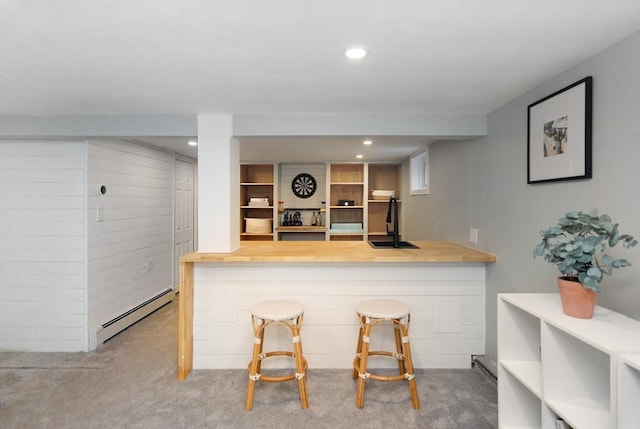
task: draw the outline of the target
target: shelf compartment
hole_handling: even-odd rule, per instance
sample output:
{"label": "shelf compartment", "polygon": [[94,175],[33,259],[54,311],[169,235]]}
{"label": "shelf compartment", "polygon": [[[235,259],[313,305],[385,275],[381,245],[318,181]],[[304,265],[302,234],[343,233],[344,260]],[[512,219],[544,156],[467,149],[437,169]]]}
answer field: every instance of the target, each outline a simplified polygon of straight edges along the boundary
{"label": "shelf compartment", "polygon": [[[363,207],[363,184],[358,185],[346,184],[332,184],[330,192],[330,201],[329,203],[331,207],[343,207],[339,203],[340,200],[353,200],[355,206]],[[352,206],[343,206],[346,207],[354,207]]]}
{"label": "shelf compartment", "polygon": [[331,164],[330,181],[331,184],[338,183],[355,183],[364,184],[364,164],[358,163],[352,164]]}
{"label": "shelf compartment", "polygon": [[580,429],[598,429],[614,427],[610,425],[610,414],[608,410],[603,410],[600,403],[596,400],[585,398],[580,399],[575,399],[571,401],[553,400],[547,400],[546,405],[556,413],[560,417],[573,428]]}
{"label": "shelf compartment", "polygon": [[273,205],[274,198],[273,191],[273,185],[255,184],[250,185],[241,185],[240,192],[240,201],[242,206],[248,206],[251,198],[262,198],[267,197],[271,208]]}
{"label": "shelf compartment", "polygon": [[265,184],[273,185],[274,181],[274,168],[272,164],[241,164],[240,169],[240,180],[241,184]]}
{"label": "shelf compartment", "polygon": [[513,375],[501,367],[499,370],[498,378],[501,382],[498,392],[500,405],[499,410],[500,414],[499,425],[500,429],[515,428],[541,428],[541,400],[529,390],[524,387]]}
{"label": "shelf compartment", "polygon": [[610,355],[577,338],[572,336],[548,323],[542,323],[542,345],[544,352],[542,358],[544,395],[547,404],[561,417],[574,428],[598,428],[611,427],[611,371],[612,365]]}
{"label": "shelf compartment", "polygon": [[[399,197],[401,188],[401,164],[368,164],[368,196],[370,200],[373,200],[371,193],[374,190],[396,190],[396,197]],[[385,200],[375,200],[384,202]],[[387,197],[386,202],[389,202]]]}
{"label": "shelf compartment", "polygon": [[[388,208],[388,201],[369,201],[368,208],[368,228],[369,234],[374,234],[378,235],[381,233],[386,236],[386,219]],[[402,205],[399,204],[398,209],[398,213],[401,219],[402,217]],[[393,230],[393,224],[388,226]]]}
{"label": "shelf compartment", "polygon": [[534,394],[539,398],[542,398],[542,378],[540,362],[528,361],[502,361],[501,364],[509,373],[517,379]]}
{"label": "shelf compartment", "polygon": [[341,207],[335,209],[331,207],[330,214],[330,223],[359,223],[363,224],[363,211],[362,207]]}
{"label": "shelf compartment", "polygon": [[536,362],[540,367],[541,357],[541,324],[540,319],[508,302],[504,300],[499,300],[498,305],[498,333],[499,343],[498,352],[499,360],[514,361],[527,361]]}
{"label": "shelf compartment", "polygon": [[624,353],[619,356],[617,365],[618,391],[618,397],[619,401],[618,408],[618,412],[619,418],[618,423],[618,427],[623,428],[633,428],[640,420],[640,352],[636,353]]}

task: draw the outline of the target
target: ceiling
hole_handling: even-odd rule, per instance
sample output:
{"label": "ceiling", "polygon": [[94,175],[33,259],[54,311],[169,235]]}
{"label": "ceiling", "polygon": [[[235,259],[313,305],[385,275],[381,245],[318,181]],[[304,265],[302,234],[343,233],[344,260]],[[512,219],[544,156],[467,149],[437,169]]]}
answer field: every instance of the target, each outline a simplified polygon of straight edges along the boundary
{"label": "ceiling", "polygon": [[[640,29],[640,1],[595,0],[337,1],[218,1],[196,0],[171,1],[149,0],[111,1],[0,1],[0,114],[13,115],[93,114],[97,115],[222,113],[259,115],[444,114],[487,114],[525,92]],[[269,154],[306,153],[326,144],[325,153],[333,153],[352,140],[307,138],[296,147],[290,138],[269,138]],[[417,137],[379,139],[379,151],[402,153],[415,148]],[[351,45],[364,46],[370,54],[361,61],[347,60],[342,52]],[[241,154],[264,150],[264,138],[241,139]],[[149,137],[147,143],[164,145],[180,152],[186,141],[159,137],[160,143]],[[429,136],[421,136],[420,144],[429,143]]]}

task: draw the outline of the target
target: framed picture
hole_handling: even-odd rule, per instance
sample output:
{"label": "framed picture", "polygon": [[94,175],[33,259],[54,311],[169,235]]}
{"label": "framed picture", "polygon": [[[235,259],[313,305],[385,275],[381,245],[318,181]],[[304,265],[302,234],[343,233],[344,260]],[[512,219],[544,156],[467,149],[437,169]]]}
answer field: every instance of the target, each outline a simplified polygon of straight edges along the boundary
{"label": "framed picture", "polygon": [[543,182],[582,179],[588,179],[592,177],[592,77],[589,76],[562,89],[528,106],[528,129],[527,154],[528,184]]}

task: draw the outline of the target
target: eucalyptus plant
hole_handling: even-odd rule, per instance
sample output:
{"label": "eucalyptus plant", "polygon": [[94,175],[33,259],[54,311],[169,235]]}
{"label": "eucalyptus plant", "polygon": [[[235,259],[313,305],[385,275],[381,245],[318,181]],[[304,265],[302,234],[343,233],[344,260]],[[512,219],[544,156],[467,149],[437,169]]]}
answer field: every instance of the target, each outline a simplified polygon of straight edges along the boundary
{"label": "eucalyptus plant", "polygon": [[608,247],[614,247],[620,242],[625,249],[635,246],[638,241],[628,234],[619,234],[618,223],[613,223],[608,215],[594,215],[572,210],[559,219],[558,224],[539,232],[543,240],[534,248],[534,257],[543,256],[545,261],[555,264],[563,275],[581,283],[585,288],[600,292],[599,284],[604,274],[611,275],[613,268],[629,267],[631,263],[625,259],[615,259],[608,254],[604,253]]}

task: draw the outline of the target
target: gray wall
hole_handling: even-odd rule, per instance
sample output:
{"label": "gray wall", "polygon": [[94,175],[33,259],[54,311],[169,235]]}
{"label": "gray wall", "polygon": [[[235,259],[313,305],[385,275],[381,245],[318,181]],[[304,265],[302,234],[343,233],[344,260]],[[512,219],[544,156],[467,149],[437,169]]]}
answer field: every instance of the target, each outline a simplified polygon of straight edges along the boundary
{"label": "gray wall", "polygon": [[[410,210],[406,220],[411,239],[444,239],[467,245],[496,254],[499,261],[489,267],[487,275],[486,355],[488,365],[496,367],[496,301],[498,292],[555,292],[556,268],[532,257],[532,250],[539,240],[539,231],[553,223],[568,210],[598,211],[609,215],[620,224],[621,231],[640,238],[640,77],[640,33],[636,33],[572,69],[543,83],[488,115],[488,137],[465,142],[438,142],[430,146],[430,168],[431,194],[427,196],[414,196],[409,199]],[[531,185],[526,185],[527,106],[532,103],[589,75],[593,76],[593,179]],[[613,254],[630,259],[634,266],[618,271],[604,280],[598,304],[640,320],[640,246],[629,251],[615,248]],[[475,245],[468,242],[469,227],[479,228],[479,243]]]}

